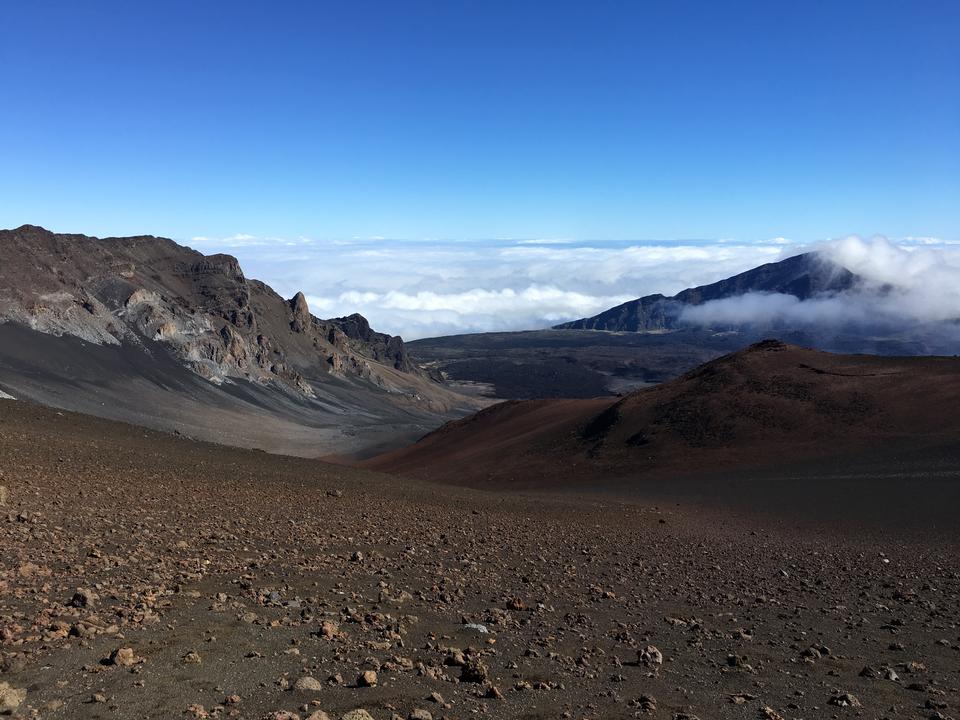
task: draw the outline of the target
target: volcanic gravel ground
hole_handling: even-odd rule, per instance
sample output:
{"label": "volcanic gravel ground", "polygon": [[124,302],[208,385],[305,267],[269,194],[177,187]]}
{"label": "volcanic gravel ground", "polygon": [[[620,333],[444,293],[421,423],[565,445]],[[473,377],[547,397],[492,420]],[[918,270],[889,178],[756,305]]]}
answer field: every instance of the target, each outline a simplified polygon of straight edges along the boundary
{"label": "volcanic gravel ground", "polygon": [[0,403],[0,675],[0,710],[18,717],[95,718],[465,718],[481,715],[496,718],[943,718],[960,715],[960,562],[954,537],[899,536],[896,527],[854,533],[809,527],[801,532],[788,522],[689,506],[567,496],[528,496],[431,485],[297,459],[194,442],[143,429],[10,401]]}

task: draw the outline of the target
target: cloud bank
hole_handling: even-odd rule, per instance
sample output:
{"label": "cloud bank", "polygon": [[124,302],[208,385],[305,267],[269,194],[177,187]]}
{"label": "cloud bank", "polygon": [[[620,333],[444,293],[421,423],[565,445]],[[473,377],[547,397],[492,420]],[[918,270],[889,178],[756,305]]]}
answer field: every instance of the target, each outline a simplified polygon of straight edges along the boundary
{"label": "cloud bank", "polygon": [[915,239],[894,243],[883,237],[865,238],[851,237],[826,242],[804,249],[817,251],[824,258],[849,270],[860,279],[855,289],[839,294],[812,298],[802,301],[791,295],[755,293],[710,302],[683,310],[681,322],[701,326],[755,325],[773,327],[836,329],[851,325],[880,332],[895,332],[932,325],[947,325],[941,330],[955,336],[960,315],[960,247],[929,238]]}
{"label": "cloud bank", "polygon": [[446,334],[542,328],[596,313],[636,297],[657,292],[671,294],[693,285],[711,282],[780,257],[784,249],[780,243],[746,243],[706,241],[589,243],[559,238],[473,241],[414,241],[373,238],[329,240],[262,238],[240,234],[227,238],[194,238],[187,243],[204,252],[230,252],[239,258],[246,274],[265,281],[286,298],[303,290],[313,313],[324,318],[360,312],[379,330],[412,339]]}
{"label": "cloud bank", "polygon": [[585,242],[562,238],[468,241],[418,241],[369,238],[326,240],[260,237],[241,233],[225,238],[194,238],[187,243],[205,252],[228,252],[238,256],[246,274],[266,281],[286,298],[303,290],[313,313],[324,318],[362,312],[377,329],[412,339],[446,334],[542,328],[594,314],[636,297],[656,293],[671,295],[685,288],[713,282],[760,265],[813,249],[865,279],[856,293],[801,302],[791,296],[748,295],[687,310],[683,320],[697,325],[755,323],[770,325],[930,322],[960,317],[960,246],[933,238],[906,238],[893,242],[881,237],[868,239],[850,237],[806,247],[783,237],[749,243],[730,240],[663,242]]}

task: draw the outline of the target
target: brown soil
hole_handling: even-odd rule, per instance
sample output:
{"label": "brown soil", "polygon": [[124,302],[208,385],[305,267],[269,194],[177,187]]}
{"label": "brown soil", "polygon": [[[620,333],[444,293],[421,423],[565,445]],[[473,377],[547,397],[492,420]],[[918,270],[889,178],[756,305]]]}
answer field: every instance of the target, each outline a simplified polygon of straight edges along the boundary
{"label": "brown soil", "polygon": [[929,357],[900,358],[833,355],[769,340],[708,363],[675,380],[616,399],[511,402],[494,406],[466,419],[452,422],[409,447],[366,460],[366,468],[428,479],[484,487],[549,487],[632,482],[638,484],[685,474],[703,475],[718,468],[782,468],[813,460],[846,462],[852,457],[868,457],[872,452],[913,452],[921,446],[940,452],[960,444],[960,359]]}
{"label": "brown soil", "polygon": [[[54,718],[274,717],[280,710],[306,717],[319,707],[335,719],[358,707],[380,720],[427,710],[433,717],[556,718],[928,718],[955,715],[960,698],[960,566],[956,523],[936,535],[908,533],[898,524],[877,527],[809,523],[797,530],[799,517],[695,503],[679,491],[653,499],[635,493],[629,501],[610,495],[488,493],[406,480],[312,461],[201,443],[117,423],[11,401],[0,401],[0,482],[7,490],[0,525],[0,687],[27,690],[16,716]],[[359,687],[356,680],[366,669],[377,672],[377,687]],[[930,477],[916,492],[935,493],[940,485]],[[553,420],[534,406],[530,416],[544,424]],[[464,621],[484,624],[487,634],[465,628]]]}

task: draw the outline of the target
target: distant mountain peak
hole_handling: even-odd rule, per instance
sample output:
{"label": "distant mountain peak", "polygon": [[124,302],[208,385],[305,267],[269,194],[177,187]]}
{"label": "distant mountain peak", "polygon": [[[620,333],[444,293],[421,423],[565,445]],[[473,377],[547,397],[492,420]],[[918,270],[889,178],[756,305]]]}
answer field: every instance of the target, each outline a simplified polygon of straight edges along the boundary
{"label": "distant mountain peak", "polygon": [[619,331],[638,331],[669,330],[678,327],[682,310],[686,307],[754,292],[788,294],[803,300],[822,294],[842,292],[853,287],[858,280],[854,274],[814,251],[793,256],[777,262],[768,263],[717,282],[684,290],[669,298],[661,294],[648,295],[612,308],[594,316],[556,325],[553,329],[577,329]]}

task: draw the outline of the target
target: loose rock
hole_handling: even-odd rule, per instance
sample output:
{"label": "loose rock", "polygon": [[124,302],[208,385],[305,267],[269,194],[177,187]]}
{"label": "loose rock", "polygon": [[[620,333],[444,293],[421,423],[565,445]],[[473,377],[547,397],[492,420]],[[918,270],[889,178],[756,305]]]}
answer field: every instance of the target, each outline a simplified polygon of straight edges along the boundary
{"label": "loose rock", "polygon": [[301,692],[321,692],[324,688],[323,684],[315,678],[311,676],[303,676],[296,681],[294,685],[294,690]]}
{"label": "loose rock", "polygon": [[0,682],[0,714],[13,714],[20,706],[26,698],[27,693],[26,689],[15,688],[6,682]]}
{"label": "loose rock", "polygon": [[655,667],[662,665],[664,657],[661,651],[655,645],[649,645],[638,652],[638,662],[646,666]]}
{"label": "loose rock", "polygon": [[372,670],[367,670],[358,675],[357,684],[360,687],[375,687],[378,683],[378,676],[376,672]]}
{"label": "loose rock", "polygon": [[111,665],[123,667],[128,667],[136,664],[141,660],[136,655],[131,647],[123,647],[113,651],[109,657],[107,662]]}
{"label": "loose rock", "polygon": [[862,706],[858,698],[854,695],[850,693],[839,693],[832,696],[829,701],[829,704],[841,707],[851,707],[858,708]]}
{"label": "loose rock", "polygon": [[354,709],[341,716],[341,720],[376,720],[364,709]]}

